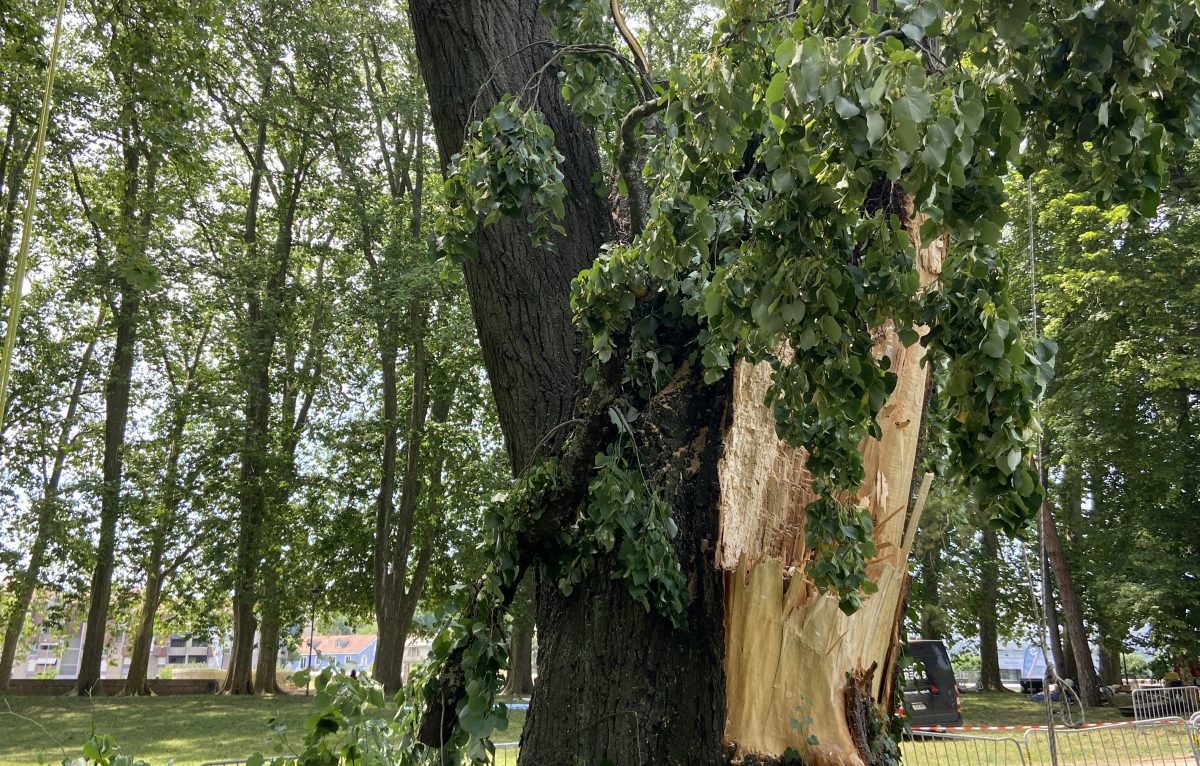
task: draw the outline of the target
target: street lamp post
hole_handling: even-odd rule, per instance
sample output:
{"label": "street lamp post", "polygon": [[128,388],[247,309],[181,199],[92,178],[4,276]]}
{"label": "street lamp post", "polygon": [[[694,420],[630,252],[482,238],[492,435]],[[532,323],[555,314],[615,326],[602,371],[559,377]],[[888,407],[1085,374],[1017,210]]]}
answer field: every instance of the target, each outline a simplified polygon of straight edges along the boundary
{"label": "street lamp post", "polygon": [[313,643],[315,627],[315,612],[317,599],[320,593],[320,588],[315,586],[310,591],[312,598],[310,616],[309,647],[308,653],[307,668],[309,672],[309,676],[306,685],[305,695],[309,697],[311,682],[311,676],[313,653]]}

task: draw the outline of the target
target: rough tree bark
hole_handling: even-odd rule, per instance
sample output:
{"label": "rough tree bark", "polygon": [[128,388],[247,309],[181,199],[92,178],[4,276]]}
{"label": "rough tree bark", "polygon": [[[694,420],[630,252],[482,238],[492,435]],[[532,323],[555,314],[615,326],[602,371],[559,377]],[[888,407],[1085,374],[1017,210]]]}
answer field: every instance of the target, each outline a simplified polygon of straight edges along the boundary
{"label": "rough tree bark", "polygon": [[998,576],[999,543],[996,531],[985,524],[981,534],[981,568],[980,599],[978,610],[978,618],[981,665],[981,673],[978,687],[980,691],[1006,691],[1000,674],[996,614],[999,587]]}
{"label": "rough tree bark", "polygon": [[17,590],[7,618],[3,646],[0,656],[0,694],[7,693],[18,646],[28,611],[38,584],[54,529],[54,520],[59,488],[88,372],[100,332],[104,314],[102,310],[92,337],[85,349],[75,376],[67,407],[60,430],[50,475],[45,482],[37,516],[34,541],[30,549],[30,558],[25,570],[17,576]]}
{"label": "rough tree bark", "polygon": [[120,515],[121,487],[123,475],[125,433],[129,409],[136,342],[136,334],[141,297],[136,289],[122,290],[120,303],[115,312],[116,338],[105,390],[106,413],[105,417],[99,538],[96,550],[97,558],[91,582],[89,607],[80,659],[79,670],[74,692],[81,695],[104,694],[100,683],[112,580],[115,561],[116,526]]}
{"label": "rough tree bark", "polygon": [[[539,583],[536,598],[539,676],[521,743],[521,763],[715,764],[751,757],[777,763],[787,747],[798,748],[809,764],[857,763],[862,760],[861,702],[873,703],[886,672],[875,672],[894,640],[907,556],[902,544],[926,380],[921,347],[903,348],[890,326],[877,330],[877,353],[888,353],[901,380],[880,418],[884,437],[864,443],[868,479],[853,499],[873,515],[879,555],[869,568],[881,587],[852,618],[840,613],[836,598],[819,596],[804,583],[803,509],[811,497],[803,449],[790,449],[775,438],[773,413],[762,405],[770,369],[741,365],[721,383],[704,385],[697,370],[684,365],[667,387],[644,405],[634,432],[648,480],[669,504],[678,527],[675,552],[690,580],[686,630],[634,602],[624,581],[610,577],[613,562],[602,559],[568,598],[551,583]],[[591,184],[598,168],[595,142],[570,114],[555,87],[541,87],[537,102],[565,158],[566,230],[554,254],[532,248],[524,221],[506,220],[478,231],[479,257],[464,268],[483,353],[514,470],[523,470],[538,454],[555,452],[568,434],[576,400],[586,393],[578,376],[582,354],[568,304],[570,280],[594,259],[607,234],[607,208]],[[436,0],[410,0],[409,8],[443,163],[460,147],[472,102],[481,115],[504,93],[520,91],[546,60],[548,31],[535,0],[467,0],[452,5]],[[818,746],[809,746],[791,722],[800,707],[812,711]],[[940,267],[942,241],[920,253],[921,276],[931,280]],[[444,733],[436,717],[421,735],[433,745]]]}

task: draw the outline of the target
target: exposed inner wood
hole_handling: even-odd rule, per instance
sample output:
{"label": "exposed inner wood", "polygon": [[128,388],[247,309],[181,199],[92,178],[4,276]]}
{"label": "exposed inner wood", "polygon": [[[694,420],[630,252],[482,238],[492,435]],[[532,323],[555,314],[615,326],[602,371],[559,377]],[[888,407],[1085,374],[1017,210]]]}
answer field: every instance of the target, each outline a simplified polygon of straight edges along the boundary
{"label": "exposed inner wood", "polygon": [[[898,378],[896,389],[879,416],[882,438],[865,440],[862,447],[867,478],[852,500],[871,511],[878,554],[867,571],[880,588],[849,618],[839,610],[836,597],[819,595],[803,574],[809,557],[804,544],[804,508],[811,499],[811,478],[805,468],[806,451],[784,445],[775,435],[773,413],[763,404],[770,373],[769,366],[740,364],[735,371],[732,418],[720,467],[720,538],[715,552],[716,564],[726,572],[726,635],[727,711],[725,739],[739,758],[746,755],[779,756],[788,748],[800,750],[806,764],[862,764],[844,713],[847,673],[860,673],[876,662],[880,667],[871,680],[874,695],[891,669],[884,666],[894,633],[907,565],[905,526],[927,371],[921,364],[925,351],[918,345],[904,348],[891,325],[876,330],[875,354],[889,356]],[[929,284],[939,273],[945,249],[944,239],[918,250],[917,264],[923,284]],[[923,217],[915,215],[911,228],[914,238]],[[810,734],[818,738],[815,747],[804,742]]]}

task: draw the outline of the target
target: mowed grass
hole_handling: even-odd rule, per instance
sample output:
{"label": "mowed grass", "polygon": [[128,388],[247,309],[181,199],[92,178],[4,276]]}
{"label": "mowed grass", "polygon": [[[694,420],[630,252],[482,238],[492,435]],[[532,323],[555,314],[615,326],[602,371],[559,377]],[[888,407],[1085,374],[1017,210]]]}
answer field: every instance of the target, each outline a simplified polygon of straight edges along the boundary
{"label": "mowed grass", "polygon": [[[0,701],[0,766],[24,766],[60,763],[65,755],[78,755],[92,728],[114,736],[125,752],[159,766],[173,759],[178,766],[196,766],[204,762],[244,757],[255,752],[273,753],[281,738],[268,727],[272,717],[285,726],[282,746],[289,752],[300,747],[304,721],[312,711],[311,700],[302,696],[287,695],[270,698],[245,698],[220,696],[86,699],[51,697],[11,697]],[[1070,733],[1061,748],[1075,755],[1068,762],[1097,764],[1130,762],[1131,754],[1161,758],[1173,752],[1178,740],[1171,732],[1155,732],[1153,736],[1133,734],[1106,734],[1103,742],[1095,735]],[[1044,725],[1044,704],[1030,702],[1017,693],[963,693],[962,702],[965,726]],[[905,752],[912,766],[940,763],[1008,764],[1015,753],[1011,745],[972,744],[968,747],[949,747],[944,743],[906,743]],[[525,720],[526,710],[510,710],[508,729],[495,735],[496,742],[517,742]],[[1115,708],[1088,709],[1087,722],[1126,721]],[[986,732],[979,735],[1022,739],[1022,732]],[[502,763],[515,756],[515,747],[498,758]],[[968,760],[951,758],[957,748]]]}
{"label": "mowed grass", "polygon": [[[981,726],[1046,725],[1045,702],[1030,702],[1024,695],[1014,692],[963,692],[960,697],[965,726]],[[1086,709],[1086,721],[1092,723],[1130,720],[1122,716],[1116,707],[1100,707]],[[1053,703],[1057,712],[1059,703]]]}
{"label": "mowed grass", "polygon": [[65,755],[78,755],[91,730],[113,735],[124,752],[161,766],[173,757],[179,766],[192,766],[208,761],[243,757],[255,752],[271,752],[278,738],[269,727],[271,717],[287,727],[288,737],[300,740],[304,720],[310,712],[311,700],[299,695],[256,698],[209,696],[174,696],[139,698],[84,698],[29,696],[7,698],[0,702],[0,766],[60,763]]}
{"label": "mowed grass", "polygon": [[[65,756],[78,756],[94,725],[97,732],[113,735],[123,751],[156,766],[165,766],[172,758],[177,766],[193,766],[210,761],[242,758],[256,752],[275,753],[277,744],[286,753],[301,748],[304,721],[313,712],[312,699],[299,694],[263,698],[208,696],[174,696],[143,698],[98,698],[93,700],[67,697],[15,696],[0,699],[0,766],[30,766],[34,764],[60,764]],[[526,710],[509,710],[509,728],[495,737],[497,742],[517,741],[525,720]],[[272,717],[286,728],[281,737],[269,728]]]}

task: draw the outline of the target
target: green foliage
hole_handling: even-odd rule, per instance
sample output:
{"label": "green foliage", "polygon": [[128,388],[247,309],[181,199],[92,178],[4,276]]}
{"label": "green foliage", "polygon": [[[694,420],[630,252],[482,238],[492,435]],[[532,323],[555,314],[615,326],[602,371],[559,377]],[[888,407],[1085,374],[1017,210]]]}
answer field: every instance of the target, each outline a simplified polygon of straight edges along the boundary
{"label": "green foliage", "polygon": [[293,683],[302,687],[311,681],[314,689],[313,711],[303,723],[303,738],[298,749],[288,740],[286,727],[273,721],[271,728],[278,740],[277,751],[294,750],[283,755],[254,754],[247,760],[248,766],[316,766],[320,764],[355,764],[359,766],[377,766],[412,763],[400,747],[394,723],[389,721],[387,713],[388,701],[381,686],[364,675],[356,680],[338,669],[325,668],[310,679],[308,671],[297,673]]}
{"label": "green foliage", "polygon": [[147,762],[137,759],[123,752],[112,735],[98,733],[93,726],[90,738],[82,746],[82,756],[65,758],[62,762],[63,766],[148,766]]}
{"label": "green foliage", "polygon": [[[1064,533],[1064,545],[1090,621],[1109,645],[1126,642],[1130,632],[1150,624],[1150,646],[1167,656],[1196,654],[1197,623],[1187,606],[1199,595],[1192,564],[1200,554],[1194,533],[1197,435],[1200,379],[1195,332],[1200,233],[1196,214],[1198,166],[1196,153],[1172,159],[1169,182],[1161,188],[1164,202],[1153,221],[1128,221],[1123,207],[1104,209],[1085,188],[1080,190],[1058,164],[1032,176],[1032,200],[1025,189],[1014,190],[1013,205],[1021,216],[1034,209],[1039,307],[1047,333],[1059,343],[1058,375],[1045,400],[1052,499]],[[1015,265],[1026,261],[1024,230],[1008,255]]]}
{"label": "green foliage", "polygon": [[1122,672],[1132,678],[1147,678],[1151,677],[1153,660],[1148,660],[1140,654],[1122,654]]}
{"label": "green foliage", "polygon": [[480,226],[494,225],[503,218],[523,215],[527,218],[535,246],[554,249],[552,235],[565,233],[559,221],[565,214],[563,176],[557,165],[564,159],[554,145],[554,137],[539,112],[522,108],[517,98],[509,97],[497,102],[485,119],[472,123],[462,150],[452,160],[445,191],[451,207],[439,221],[437,247],[443,256],[456,263],[475,255],[474,238]]}
{"label": "green foliage", "polygon": [[807,507],[806,547],[815,553],[815,561],[806,572],[817,587],[840,595],[839,606],[847,614],[851,614],[863,605],[861,596],[875,593],[878,587],[867,578],[866,570],[868,559],[874,556],[876,549],[872,536],[873,523],[869,509],[849,507],[823,494]]}
{"label": "green foliage", "polygon": [[550,567],[561,591],[568,595],[594,568],[596,557],[615,552],[617,565],[612,576],[626,579],[631,596],[648,610],[652,608],[681,627],[685,622],[684,610],[688,599],[686,578],[675,555],[673,542],[678,530],[671,516],[671,508],[658,491],[648,487],[634,453],[632,460],[626,453],[632,449],[633,436],[630,432],[628,440],[620,439],[595,458],[595,473],[575,528],[565,533],[570,542],[561,568]]}

